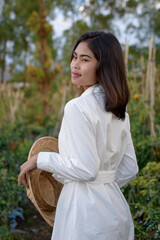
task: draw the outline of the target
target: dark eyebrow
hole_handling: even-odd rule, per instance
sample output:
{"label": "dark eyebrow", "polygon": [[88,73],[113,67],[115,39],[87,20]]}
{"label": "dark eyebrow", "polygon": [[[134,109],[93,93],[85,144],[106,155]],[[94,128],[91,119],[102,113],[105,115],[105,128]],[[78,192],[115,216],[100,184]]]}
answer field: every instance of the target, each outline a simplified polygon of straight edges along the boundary
{"label": "dark eyebrow", "polygon": [[[91,57],[90,56],[86,54],[83,54],[79,56],[82,57],[87,57],[91,59]],[[77,57],[77,54],[74,50],[73,55],[76,55]]]}

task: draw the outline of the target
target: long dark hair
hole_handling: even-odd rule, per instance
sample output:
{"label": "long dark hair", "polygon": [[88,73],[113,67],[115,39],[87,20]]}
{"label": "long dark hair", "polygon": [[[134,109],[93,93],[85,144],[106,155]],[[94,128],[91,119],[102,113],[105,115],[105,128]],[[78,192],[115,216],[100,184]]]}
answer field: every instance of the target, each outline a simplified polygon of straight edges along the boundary
{"label": "long dark hair", "polygon": [[111,112],[119,119],[125,120],[125,116],[126,106],[129,100],[130,95],[128,86],[124,61],[122,50],[119,42],[115,36],[112,33],[103,31],[90,31],[92,32],[87,32],[82,35],[77,41],[74,46],[71,57],[71,61],[73,58],[73,54],[75,50],[80,42],[87,42],[89,49],[91,50],[98,62],[98,66],[96,71],[98,82],[103,88],[105,93],[105,107],[106,111]]}

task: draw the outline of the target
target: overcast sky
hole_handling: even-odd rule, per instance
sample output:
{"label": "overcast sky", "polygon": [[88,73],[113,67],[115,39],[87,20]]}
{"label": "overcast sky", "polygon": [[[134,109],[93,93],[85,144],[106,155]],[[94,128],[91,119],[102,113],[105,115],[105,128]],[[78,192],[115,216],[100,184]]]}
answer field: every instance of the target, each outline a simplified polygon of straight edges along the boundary
{"label": "overcast sky", "polygon": [[[56,16],[55,20],[51,20],[49,21],[50,23],[53,27],[55,33],[57,37],[60,37],[63,33],[63,31],[71,27],[72,23],[72,20],[68,18],[69,19],[64,19],[64,18],[61,12],[59,12]],[[129,41],[129,44],[133,44],[136,43],[136,39],[133,35],[125,33],[126,21],[125,21],[122,19],[118,19],[114,21],[114,24],[119,28],[120,34],[121,35],[116,36],[122,45],[123,43],[124,45],[126,37]],[[136,21],[131,19],[130,19],[131,22]],[[78,18],[81,18],[80,14]]]}

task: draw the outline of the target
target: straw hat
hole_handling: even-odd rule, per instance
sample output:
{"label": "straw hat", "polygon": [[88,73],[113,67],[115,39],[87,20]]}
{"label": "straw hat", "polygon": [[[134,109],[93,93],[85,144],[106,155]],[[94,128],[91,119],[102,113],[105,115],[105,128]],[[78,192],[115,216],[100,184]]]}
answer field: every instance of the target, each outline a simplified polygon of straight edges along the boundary
{"label": "straw hat", "polygon": [[[42,216],[49,225],[53,226],[56,208],[57,202],[62,188],[62,184],[57,181],[52,177],[52,173],[47,172],[43,170],[37,169],[35,169],[35,170],[29,173],[27,173],[27,179],[29,186],[29,188],[27,188],[27,195]],[[37,154],[40,152],[58,152],[58,140],[52,137],[43,137],[39,139],[32,145],[28,157],[28,159]]]}

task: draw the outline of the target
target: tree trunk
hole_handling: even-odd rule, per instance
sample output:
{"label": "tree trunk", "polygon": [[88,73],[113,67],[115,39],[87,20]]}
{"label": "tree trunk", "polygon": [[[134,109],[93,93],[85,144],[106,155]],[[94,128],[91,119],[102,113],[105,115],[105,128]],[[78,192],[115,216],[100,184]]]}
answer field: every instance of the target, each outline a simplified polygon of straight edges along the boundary
{"label": "tree trunk", "polygon": [[142,94],[144,100],[145,98],[145,70],[144,57],[145,56],[141,55],[141,64],[142,78]]}
{"label": "tree trunk", "polygon": [[49,104],[49,90],[50,86],[48,82],[46,80],[43,85],[42,96],[43,109],[41,110],[43,110],[43,114],[45,115],[49,114],[49,109],[50,111]]}
{"label": "tree trunk", "polygon": [[6,54],[6,39],[4,42],[3,51],[2,49],[2,53],[1,56],[2,54],[1,61],[1,66],[2,64],[1,71],[1,78],[0,82],[3,83],[4,81],[4,75],[6,67],[6,60],[5,62]]}
{"label": "tree trunk", "polygon": [[44,115],[49,114],[49,103],[48,98],[50,86],[50,78],[46,64],[48,60],[47,51],[47,34],[45,26],[46,21],[45,4],[44,0],[39,0],[40,16],[40,27],[38,33],[38,34],[40,41],[40,46],[39,51],[40,57],[40,61],[44,74],[43,80],[42,83],[42,88],[43,106],[43,113]]}

